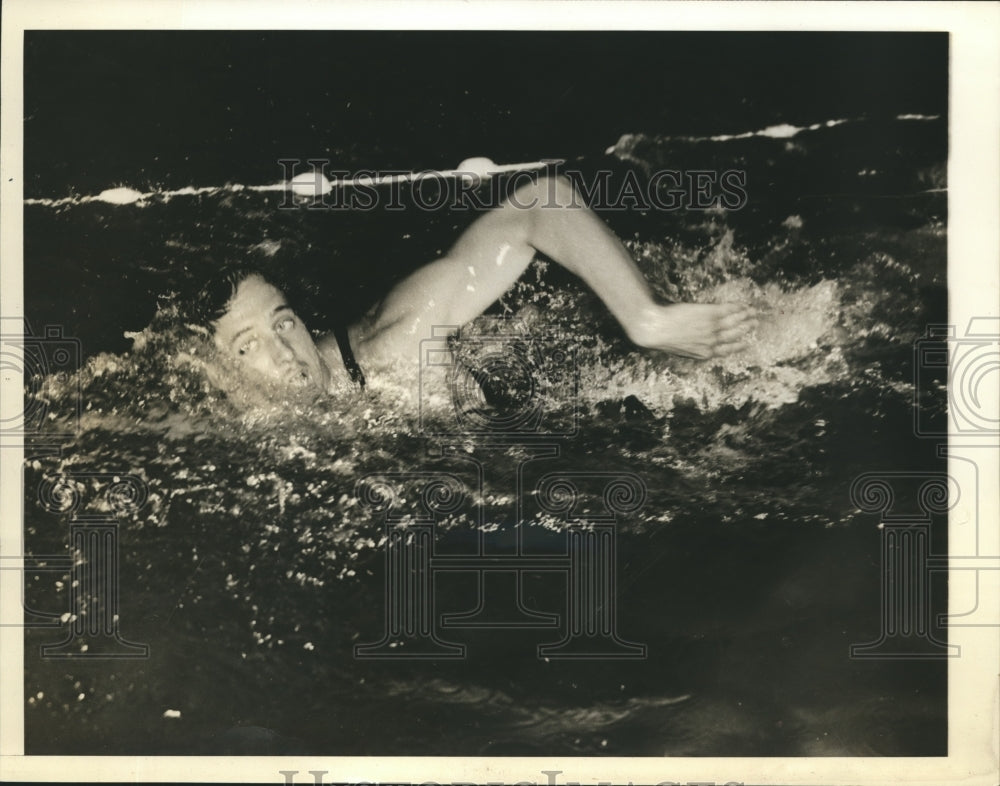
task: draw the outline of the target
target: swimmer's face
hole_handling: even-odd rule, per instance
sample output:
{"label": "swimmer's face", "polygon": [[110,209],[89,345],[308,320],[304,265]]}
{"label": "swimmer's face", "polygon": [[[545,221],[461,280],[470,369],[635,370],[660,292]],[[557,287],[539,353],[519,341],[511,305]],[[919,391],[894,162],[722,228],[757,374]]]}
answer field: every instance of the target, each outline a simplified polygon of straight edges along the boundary
{"label": "swimmer's face", "polygon": [[233,362],[242,380],[250,384],[261,385],[278,393],[328,389],[329,372],[322,360],[308,330],[288,304],[282,292],[257,275],[252,275],[240,282],[223,316],[214,323],[216,347]]}

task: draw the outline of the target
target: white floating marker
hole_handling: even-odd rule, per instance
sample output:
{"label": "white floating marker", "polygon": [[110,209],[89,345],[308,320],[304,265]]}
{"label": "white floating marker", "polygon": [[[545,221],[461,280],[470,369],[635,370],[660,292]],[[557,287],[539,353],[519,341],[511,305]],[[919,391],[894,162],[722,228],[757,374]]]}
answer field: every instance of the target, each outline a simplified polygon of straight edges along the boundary
{"label": "white floating marker", "polygon": [[119,187],[112,189],[107,189],[95,197],[96,200],[117,205],[131,204],[136,202],[143,198],[143,194],[133,189],[125,187]]}
{"label": "white floating marker", "polygon": [[473,181],[477,182],[490,177],[491,173],[497,170],[497,164],[490,159],[485,157],[474,157],[463,160],[457,167],[457,175],[467,182]]}
{"label": "white floating marker", "polygon": [[310,197],[316,197],[328,194],[333,190],[333,186],[330,180],[325,177],[322,173],[314,171],[312,172],[306,172],[295,176],[290,182],[290,189],[295,196]]}

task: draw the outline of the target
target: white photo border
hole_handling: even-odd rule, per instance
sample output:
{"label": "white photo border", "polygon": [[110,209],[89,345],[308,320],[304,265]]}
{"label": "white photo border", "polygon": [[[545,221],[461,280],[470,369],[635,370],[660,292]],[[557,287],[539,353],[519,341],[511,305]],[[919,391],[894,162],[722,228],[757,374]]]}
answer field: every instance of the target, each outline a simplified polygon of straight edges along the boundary
{"label": "white photo border", "polygon": [[[948,248],[949,322],[963,328],[972,317],[1000,316],[1000,218],[1000,4],[955,2],[575,2],[467,2],[424,0],[419,2],[274,0],[188,2],[173,0],[75,2],[71,0],[7,0],[2,7],[2,85],[0,217],[0,312],[6,317],[23,317],[23,31],[37,29],[287,29],[712,30],[947,31],[950,35]],[[23,756],[23,629],[0,625],[0,780],[65,781],[285,782],[281,771],[297,770],[296,783],[312,783],[311,771],[323,771],[323,783],[548,783],[545,771],[558,772],[557,783],[632,783],[693,782],[779,784],[997,783],[1000,699],[997,670],[1000,657],[1000,571],[981,572],[978,611],[997,626],[950,629],[950,642],[962,646],[962,657],[949,659],[948,757],[636,758],[238,757],[85,757]],[[4,448],[0,473],[0,555],[22,555],[21,456],[16,448]],[[998,489],[987,479],[1000,477],[997,447],[970,452],[987,487],[981,503],[983,548],[1000,555]],[[0,614],[5,622],[20,619],[20,571],[0,570]],[[23,393],[22,380],[4,378],[2,393],[6,407],[18,407]],[[969,599],[954,591],[949,598],[950,612],[966,610]],[[952,462],[961,457],[961,446],[951,445]],[[995,377],[987,401],[998,401]]]}

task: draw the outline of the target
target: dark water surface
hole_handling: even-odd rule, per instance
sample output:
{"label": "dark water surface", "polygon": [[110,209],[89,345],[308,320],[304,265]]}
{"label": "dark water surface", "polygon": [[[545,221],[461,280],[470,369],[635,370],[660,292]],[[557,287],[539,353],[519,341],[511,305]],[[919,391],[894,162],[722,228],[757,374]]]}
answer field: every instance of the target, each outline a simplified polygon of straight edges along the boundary
{"label": "dark water surface", "polygon": [[[406,379],[364,395],[349,391],[313,405],[245,417],[208,389],[195,367],[201,343],[167,293],[190,291],[204,270],[251,256],[294,280],[303,317],[317,331],[357,315],[399,277],[445,250],[474,214],[279,210],[281,195],[232,190],[131,204],[34,204],[25,207],[25,299],[33,327],[57,324],[82,343],[81,369],[67,380],[49,376],[32,387],[59,418],[83,390],[78,433],[57,455],[37,455],[25,466],[26,552],[66,556],[68,515],[45,512],[35,499],[39,484],[64,472],[123,473],[143,478],[149,499],[120,522],[120,626],[127,640],[149,644],[149,659],[108,661],[42,659],[38,646],[61,639],[62,630],[28,628],[25,649],[26,749],[30,754],[293,753],[379,755],[944,755],[947,741],[946,661],[852,660],[848,647],[879,638],[880,544],[876,516],[858,511],[848,493],[854,478],[867,471],[944,469],[930,444],[913,436],[913,343],[930,323],[946,323],[946,117],[842,116],[835,110],[798,119],[784,109],[743,127],[672,128],[649,119],[613,130],[595,149],[615,149],[569,162],[586,174],[605,166],[645,178],[657,168],[744,170],[749,202],[740,210],[605,213],[664,299],[749,302],[763,315],[749,351],[708,364],[636,351],[591,294],[551,263],[536,263],[493,315],[519,315],[550,365],[574,356],[580,390],[542,386],[546,424],[563,424],[578,410],[578,432],[552,440],[560,455],[525,463],[531,449],[516,445],[486,450],[476,438],[460,441],[458,455],[441,455],[442,439],[427,435],[454,416],[438,402],[418,410],[405,400]],[[525,571],[521,599],[535,612],[560,615],[557,628],[453,628],[439,634],[467,647],[465,659],[376,661],[354,658],[354,645],[379,640],[384,620],[385,531],[383,515],[356,502],[355,482],[369,473],[451,472],[472,497],[478,493],[472,456],[487,479],[482,499],[462,507],[438,525],[438,553],[469,554],[483,530],[491,547],[511,549],[517,531],[535,554],[557,553],[566,534],[526,491],[521,519],[514,513],[518,488],[531,490],[548,472],[627,473],[642,479],[648,496],[639,510],[619,517],[617,532],[617,630],[622,639],[646,645],[646,658],[571,660],[536,657],[536,645],[558,641],[566,629],[563,574]],[[27,574],[27,601],[35,609],[67,609],[70,576],[41,571]],[[470,611],[478,598],[471,573],[438,574],[437,615]],[[105,161],[77,181],[52,169],[38,176],[38,196],[58,197],[53,182],[92,194],[116,184],[98,179]],[[789,122],[817,129],[713,141],[702,134],[736,134]],[[226,182],[179,171],[153,181],[172,187]],[[945,390],[933,387],[919,403],[921,418],[941,415]],[[600,508],[600,488],[586,488],[579,503],[592,512]],[[500,578],[487,591],[501,605],[510,586]],[[251,168],[229,182],[270,182]],[[934,548],[945,549],[944,520],[935,522]],[[946,609],[945,586],[934,584],[934,607]],[[486,320],[472,329],[488,342],[495,325]],[[101,511],[93,494],[80,512]]]}

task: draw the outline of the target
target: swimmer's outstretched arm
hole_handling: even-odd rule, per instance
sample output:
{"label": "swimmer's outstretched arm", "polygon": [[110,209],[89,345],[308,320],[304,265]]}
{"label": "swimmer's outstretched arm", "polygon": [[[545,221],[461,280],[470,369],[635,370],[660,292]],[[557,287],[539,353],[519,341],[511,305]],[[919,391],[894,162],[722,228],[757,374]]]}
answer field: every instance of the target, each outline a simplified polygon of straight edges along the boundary
{"label": "swimmer's outstretched arm", "polygon": [[543,178],[518,190],[502,206],[480,217],[464,232],[446,256],[423,267],[393,288],[372,316],[350,329],[360,355],[375,360],[418,358],[420,340],[429,337],[432,325],[464,325],[478,316],[514,284],[539,251],[577,275],[592,288],[636,345],[701,359],[728,354],[740,349],[754,316],[740,305],[658,304],[636,264],[613,232],[583,204],[566,177]]}

